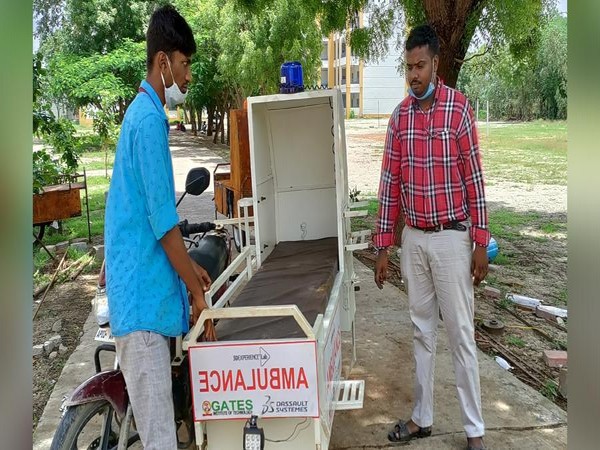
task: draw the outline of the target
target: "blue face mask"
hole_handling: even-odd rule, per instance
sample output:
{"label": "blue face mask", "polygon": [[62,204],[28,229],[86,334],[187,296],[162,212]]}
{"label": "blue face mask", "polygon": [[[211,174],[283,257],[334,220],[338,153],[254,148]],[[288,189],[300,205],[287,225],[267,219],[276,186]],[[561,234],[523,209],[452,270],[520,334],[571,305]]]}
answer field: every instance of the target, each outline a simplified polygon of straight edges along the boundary
{"label": "blue face mask", "polygon": [[[420,101],[426,99],[431,96],[435,89],[435,85],[432,80],[430,82],[427,91],[421,96],[420,97],[415,94],[413,90],[409,86],[408,90],[408,94],[412,97]],[[430,79],[434,80],[435,78],[435,71],[432,70],[432,78]]]}
{"label": "blue face mask", "polygon": [[409,86],[408,90],[408,94],[412,97],[420,101],[425,99],[432,95],[435,89],[435,86],[433,82],[430,82],[427,91],[421,96],[420,97],[415,94],[413,90]]}

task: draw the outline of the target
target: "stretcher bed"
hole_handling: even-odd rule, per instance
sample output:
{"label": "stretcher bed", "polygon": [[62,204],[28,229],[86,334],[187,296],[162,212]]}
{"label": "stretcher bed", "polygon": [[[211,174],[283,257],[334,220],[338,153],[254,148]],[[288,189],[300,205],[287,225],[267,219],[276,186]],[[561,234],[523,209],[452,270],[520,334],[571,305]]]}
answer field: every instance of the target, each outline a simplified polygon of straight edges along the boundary
{"label": "stretcher bed", "polygon": [[[312,327],[318,315],[324,314],[338,269],[338,245],[337,238],[325,238],[316,240],[279,242],[267,258],[260,269],[254,274],[238,297],[231,303],[232,307],[268,306],[296,305]],[[234,320],[224,319],[217,324],[216,329],[220,341],[273,339],[306,337],[292,317],[258,317]]]}
{"label": "stretcher bed", "polygon": [[[255,414],[267,440],[264,448],[288,450],[305,449],[328,450],[335,411],[362,408],[364,381],[342,378],[342,332],[349,332],[354,362],[354,327],[356,278],[353,267],[353,251],[367,247],[368,232],[351,232],[350,218],[368,214],[355,209],[366,205],[351,202],[348,192],[343,109],[339,90],[323,90],[296,94],[249,97],[248,108],[252,187],[253,198],[238,201],[237,225],[250,237],[250,221],[254,228],[255,244],[248,243],[206,294],[206,299],[211,308],[203,312],[196,325],[184,339],[183,348],[188,350],[196,426],[196,442],[209,450],[239,448],[244,435],[246,419]],[[204,319],[217,319],[217,343],[197,343]],[[234,273],[238,276],[222,296],[215,296]],[[255,217],[248,217],[251,208]]]}

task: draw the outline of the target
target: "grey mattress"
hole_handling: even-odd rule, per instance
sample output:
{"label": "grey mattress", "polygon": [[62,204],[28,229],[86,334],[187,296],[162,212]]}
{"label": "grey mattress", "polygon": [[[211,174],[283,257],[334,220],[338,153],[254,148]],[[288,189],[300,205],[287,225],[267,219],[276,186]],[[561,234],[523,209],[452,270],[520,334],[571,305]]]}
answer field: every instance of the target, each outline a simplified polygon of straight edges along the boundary
{"label": "grey mattress", "polygon": [[[279,242],[231,305],[235,307],[246,306],[286,305],[291,304],[297,305],[310,324],[314,325],[317,315],[323,313],[326,309],[330,292],[339,269],[338,260],[338,241],[336,237],[315,240]],[[216,325],[217,337],[219,341],[290,338],[305,337],[305,335],[292,317],[268,317],[264,318],[222,319]]]}

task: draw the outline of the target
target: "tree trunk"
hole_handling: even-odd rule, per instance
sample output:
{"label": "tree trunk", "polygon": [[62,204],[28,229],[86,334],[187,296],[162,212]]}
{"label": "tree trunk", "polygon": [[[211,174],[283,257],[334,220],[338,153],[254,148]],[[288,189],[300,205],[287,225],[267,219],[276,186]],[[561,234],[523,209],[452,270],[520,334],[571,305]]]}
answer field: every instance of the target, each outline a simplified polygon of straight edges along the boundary
{"label": "tree trunk", "polygon": [[189,109],[190,116],[191,130],[194,136],[197,136],[197,131],[196,114],[196,110],[194,106],[190,106]]}
{"label": "tree trunk", "polygon": [[445,0],[423,0],[423,4],[428,23],[433,27],[438,35],[440,46],[440,57],[437,75],[450,87],[455,87],[462,64],[476,28],[468,25],[478,22],[482,12],[484,0],[458,0],[454,2],[449,2]]}
{"label": "tree trunk", "polygon": [[230,124],[231,119],[229,109],[226,114],[227,114],[227,131],[226,144],[229,145],[230,145],[230,134],[231,122]]}
{"label": "tree trunk", "polygon": [[215,108],[210,106],[207,110],[207,117],[208,115],[207,122],[207,132],[206,137],[212,136],[213,132],[213,124]]}
{"label": "tree trunk", "polygon": [[219,136],[219,133],[222,127],[223,116],[224,115],[220,114],[221,111],[220,108],[217,108],[216,112],[219,113],[219,118],[217,124],[213,138],[213,144],[216,144]]}
{"label": "tree trunk", "polygon": [[221,115],[221,124],[220,128],[221,140],[221,144],[224,144],[225,142],[225,134],[224,130],[225,126],[225,110],[223,107]]}
{"label": "tree trunk", "polygon": [[202,118],[203,108],[199,108],[196,112],[197,112],[197,125],[199,130],[201,130],[202,124]]}

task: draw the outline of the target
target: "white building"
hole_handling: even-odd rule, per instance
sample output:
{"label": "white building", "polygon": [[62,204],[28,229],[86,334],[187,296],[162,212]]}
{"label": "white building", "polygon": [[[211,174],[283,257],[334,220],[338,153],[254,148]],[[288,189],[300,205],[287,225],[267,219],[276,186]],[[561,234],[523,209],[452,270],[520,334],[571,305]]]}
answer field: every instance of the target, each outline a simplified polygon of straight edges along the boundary
{"label": "white building", "polygon": [[[350,108],[346,108],[346,118],[350,117],[352,111],[357,117],[382,117],[389,116],[397,105],[407,95],[404,72],[398,70],[400,53],[396,48],[396,44],[398,37],[397,32],[389,38],[388,46],[389,52],[378,62],[367,63],[362,59],[352,55],[351,48],[347,45],[344,33],[334,33],[323,39],[323,50],[321,56],[322,63],[321,70],[321,84],[331,87],[339,87],[343,94],[344,107],[350,102]],[[368,25],[368,15],[361,12],[358,18],[359,26]]]}

